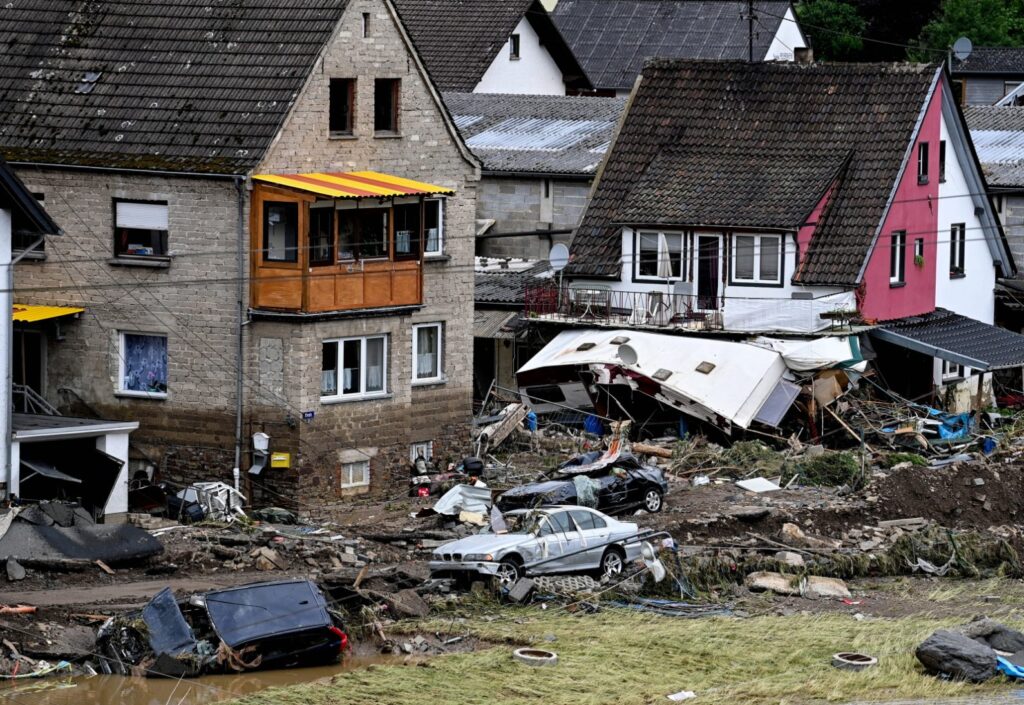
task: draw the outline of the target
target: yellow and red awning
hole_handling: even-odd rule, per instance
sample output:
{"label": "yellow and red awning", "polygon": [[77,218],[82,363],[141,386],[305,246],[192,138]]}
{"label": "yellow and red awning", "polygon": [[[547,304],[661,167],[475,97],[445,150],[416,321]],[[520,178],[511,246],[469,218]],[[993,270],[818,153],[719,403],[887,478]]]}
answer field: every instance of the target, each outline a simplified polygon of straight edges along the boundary
{"label": "yellow and red awning", "polygon": [[56,306],[13,304],[13,319],[15,322],[28,323],[33,323],[66,316],[79,314],[85,311],[84,308]]}
{"label": "yellow and red awning", "polygon": [[291,188],[337,199],[354,198],[393,197],[415,195],[433,195],[454,193],[453,189],[401,177],[372,171],[360,171],[341,173],[271,174],[254,175],[253,180]]}

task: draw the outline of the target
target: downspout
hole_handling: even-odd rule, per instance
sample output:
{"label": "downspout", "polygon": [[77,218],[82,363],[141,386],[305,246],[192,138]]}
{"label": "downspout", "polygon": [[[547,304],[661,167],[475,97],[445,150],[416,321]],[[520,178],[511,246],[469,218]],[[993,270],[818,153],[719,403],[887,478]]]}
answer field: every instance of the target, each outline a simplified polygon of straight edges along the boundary
{"label": "downspout", "polygon": [[240,492],[240,469],[242,450],[244,350],[243,337],[243,329],[245,321],[245,309],[244,292],[245,278],[244,217],[245,191],[243,176],[235,176],[234,180],[237,194],[237,229],[236,233],[237,245],[237,334],[236,347],[237,360],[236,369],[236,396],[235,447],[233,473],[234,489]]}

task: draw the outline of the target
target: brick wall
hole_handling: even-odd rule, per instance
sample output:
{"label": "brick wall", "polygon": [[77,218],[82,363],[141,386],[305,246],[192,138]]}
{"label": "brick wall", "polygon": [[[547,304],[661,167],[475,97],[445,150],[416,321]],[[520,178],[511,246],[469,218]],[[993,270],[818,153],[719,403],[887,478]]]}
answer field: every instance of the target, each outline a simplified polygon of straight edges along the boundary
{"label": "brick wall", "polygon": [[[476,218],[496,220],[489,232],[518,232],[542,229],[573,229],[578,226],[588,201],[590,181],[551,180],[549,203],[544,203],[544,179],[535,178],[488,177],[481,179]],[[552,243],[560,242],[568,244],[572,235],[565,234],[548,237],[523,237],[480,240],[478,251],[481,255],[546,259]]]}

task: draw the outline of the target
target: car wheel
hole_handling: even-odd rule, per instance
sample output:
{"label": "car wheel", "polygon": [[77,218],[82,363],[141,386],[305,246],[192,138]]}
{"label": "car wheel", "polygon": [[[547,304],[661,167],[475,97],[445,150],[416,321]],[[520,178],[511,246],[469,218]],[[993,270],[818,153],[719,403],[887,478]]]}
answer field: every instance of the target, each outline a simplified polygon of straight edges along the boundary
{"label": "car wheel", "polygon": [[603,554],[600,564],[600,569],[601,575],[610,578],[615,578],[623,573],[625,566],[625,560],[621,549],[610,548]]}
{"label": "car wheel", "polygon": [[662,510],[663,498],[662,494],[659,490],[653,489],[649,489],[644,496],[644,501],[643,505],[645,510],[650,513],[656,513]]}
{"label": "car wheel", "polygon": [[500,587],[510,587],[518,581],[523,575],[523,569],[521,563],[513,558],[505,558],[500,563],[495,574],[495,577]]}

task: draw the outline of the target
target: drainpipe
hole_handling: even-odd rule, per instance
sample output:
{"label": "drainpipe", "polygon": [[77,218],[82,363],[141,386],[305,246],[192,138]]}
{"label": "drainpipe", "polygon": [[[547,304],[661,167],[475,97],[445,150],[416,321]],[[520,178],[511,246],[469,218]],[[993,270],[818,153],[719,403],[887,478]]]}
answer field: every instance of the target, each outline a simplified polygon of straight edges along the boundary
{"label": "drainpipe", "polygon": [[[7,489],[8,496],[15,491],[20,492],[12,472],[11,460],[13,436],[12,374],[13,360],[13,313],[7,313],[0,325],[0,384],[0,412],[3,416],[2,428],[4,435],[3,441],[0,445],[0,466]],[[0,208],[0,266],[3,270],[0,295],[0,313],[13,312],[13,274],[12,253],[13,219],[12,211]]]}
{"label": "drainpipe", "polygon": [[242,449],[244,348],[243,337],[243,330],[245,319],[244,285],[245,269],[244,224],[244,209],[245,189],[242,177],[238,176],[234,178],[237,196],[237,327],[236,399],[235,448],[233,473],[234,489],[240,492],[240,469]]}

